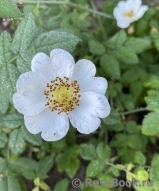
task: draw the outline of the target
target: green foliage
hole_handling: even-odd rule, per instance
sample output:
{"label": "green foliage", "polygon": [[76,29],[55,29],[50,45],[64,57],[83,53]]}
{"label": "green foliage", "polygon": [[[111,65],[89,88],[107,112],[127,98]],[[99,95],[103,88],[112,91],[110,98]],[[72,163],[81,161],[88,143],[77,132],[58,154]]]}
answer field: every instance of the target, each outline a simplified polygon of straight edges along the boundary
{"label": "green foliage", "polygon": [[143,123],[142,132],[143,134],[151,136],[156,135],[159,133],[158,118],[159,112],[153,112],[151,113],[150,113],[144,118]]}
{"label": "green foliage", "polygon": [[[35,1],[31,3],[26,2],[21,6],[19,3],[20,11],[14,3],[9,0],[0,1],[0,17],[5,18],[15,18],[24,17],[17,20],[9,21],[0,23],[3,28],[1,28],[0,41],[0,191],[65,191],[74,189],[70,181],[77,177],[81,180],[82,184],[79,189],[82,191],[120,191],[124,188],[108,186],[96,186],[90,187],[85,185],[85,178],[91,178],[92,180],[111,180],[115,177],[120,180],[131,180],[135,177],[139,180],[148,180],[158,183],[159,179],[159,160],[157,142],[158,144],[159,124],[159,39],[159,15],[157,6],[149,6],[148,10],[141,19],[133,23],[126,29],[121,29],[117,27],[116,22],[113,18],[113,11],[118,2],[117,0],[111,1],[105,1],[103,5],[99,8],[88,0],[63,1],[59,2],[58,1],[46,3]],[[71,53],[76,61],[84,58],[92,61],[95,65],[97,71],[96,76],[106,77],[108,84],[106,95],[111,106],[111,112],[108,117],[101,119],[100,127],[94,132],[88,135],[78,133],[76,128],[70,128],[65,138],[55,142],[47,142],[42,140],[41,133],[35,135],[30,133],[25,126],[23,118],[25,117],[16,111],[13,105],[12,95],[16,92],[16,83],[20,74],[31,70],[31,61],[35,54],[39,52],[43,52],[48,55],[53,48],[61,48]],[[150,187],[140,187],[134,186],[134,190],[141,191],[159,190],[157,186],[153,185]],[[83,112],[87,116],[87,108]]]}
{"label": "green foliage", "polygon": [[12,2],[14,1],[8,0],[0,0],[0,17],[5,18],[12,18],[10,19],[14,18],[18,18],[22,17],[22,13],[20,11],[17,7],[15,3]]}
{"label": "green foliage", "polygon": [[86,160],[91,160],[95,158],[96,157],[96,153],[95,148],[93,145],[83,144],[81,145],[81,149],[80,153],[83,159],[84,158]]}
{"label": "green foliage", "polygon": [[19,52],[27,50],[27,49],[31,44],[36,34],[36,27],[34,19],[34,17],[31,13],[27,15],[19,24],[15,32],[15,33],[12,44],[12,50],[16,55]]}
{"label": "green foliage", "polygon": [[[56,31],[49,31],[51,32],[44,33],[38,36],[35,40],[34,45],[37,52],[44,52],[48,54],[50,51],[51,50],[55,48],[61,48],[66,50],[70,52],[72,52],[74,49],[79,40],[77,37],[72,34],[66,32]],[[60,40],[63,39],[62,41]]]}
{"label": "green foliage", "polygon": [[55,186],[54,191],[67,191],[69,184],[69,180],[65,178],[62,180],[57,182]]}

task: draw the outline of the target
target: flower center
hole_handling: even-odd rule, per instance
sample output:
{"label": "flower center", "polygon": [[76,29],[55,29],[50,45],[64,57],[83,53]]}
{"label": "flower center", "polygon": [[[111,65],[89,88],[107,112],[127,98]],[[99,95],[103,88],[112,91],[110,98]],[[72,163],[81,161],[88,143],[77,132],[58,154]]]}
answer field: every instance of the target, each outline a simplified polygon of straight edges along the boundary
{"label": "flower center", "polygon": [[131,11],[125,12],[124,15],[125,16],[129,18],[133,17],[134,15],[134,11],[132,9]]}
{"label": "flower center", "polygon": [[69,78],[65,77],[62,79],[58,77],[56,77],[56,79],[47,84],[46,91],[45,89],[44,94],[47,100],[45,106],[49,106],[49,108],[53,111],[57,110],[59,114],[63,112],[64,112],[67,114],[71,111],[75,109],[75,106],[79,106],[79,99],[81,96],[79,93],[80,90],[79,85],[78,85],[76,80],[75,80],[71,83],[69,82]]}

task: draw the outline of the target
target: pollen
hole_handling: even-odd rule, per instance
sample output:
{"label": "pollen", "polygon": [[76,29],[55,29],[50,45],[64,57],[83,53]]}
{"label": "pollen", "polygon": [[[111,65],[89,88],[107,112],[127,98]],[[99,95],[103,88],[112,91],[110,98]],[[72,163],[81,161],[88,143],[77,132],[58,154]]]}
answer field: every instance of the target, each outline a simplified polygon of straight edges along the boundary
{"label": "pollen", "polygon": [[51,111],[58,111],[58,114],[63,113],[63,112],[67,114],[75,109],[75,107],[80,105],[79,102],[79,100],[81,96],[79,92],[80,92],[80,88],[76,80],[75,80],[72,82],[70,82],[69,78],[65,77],[63,79],[58,77],[55,78],[57,79],[50,81],[51,82],[46,84],[46,88],[44,92],[44,96],[46,97],[46,104],[44,105],[49,107]]}
{"label": "pollen", "polygon": [[131,11],[125,12],[124,15],[125,17],[132,18],[134,15],[134,11],[132,9]]}

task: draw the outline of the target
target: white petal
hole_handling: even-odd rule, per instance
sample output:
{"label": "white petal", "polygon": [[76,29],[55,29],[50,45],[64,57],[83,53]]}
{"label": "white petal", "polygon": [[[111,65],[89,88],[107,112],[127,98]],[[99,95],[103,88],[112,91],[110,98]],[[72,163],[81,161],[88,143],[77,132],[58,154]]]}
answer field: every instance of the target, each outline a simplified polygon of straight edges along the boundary
{"label": "white petal", "polygon": [[117,21],[117,26],[123,29],[127,28],[130,24],[132,22],[127,22],[129,21],[122,19],[124,20]]}
{"label": "white petal", "polygon": [[62,49],[53,49],[50,53],[51,60],[54,68],[54,73],[55,71],[56,76],[61,77],[63,78],[64,76],[69,77],[71,77],[74,69],[74,65],[75,63],[74,59],[70,53]]}
{"label": "white petal", "polygon": [[86,93],[82,93],[80,100],[80,106],[75,108],[72,112],[69,113],[70,120],[72,124],[79,132],[83,133],[88,134],[94,131],[99,127],[100,123],[100,121],[98,117],[104,118],[110,114],[110,107],[107,98],[103,95],[97,93],[89,92],[84,92]]}
{"label": "white petal", "polygon": [[126,8],[126,1],[120,1],[117,6],[117,8],[119,8],[121,10],[125,10]]}
{"label": "white petal", "polygon": [[115,18],[116,18],[117,22],[117,26],[124,29],[125,28],[127,28],[130,24],[131,22],[129,18],[124,17],[124,12],[123,12],[117,7],[115,8],[113,13]]}
{"label": "white petal", "polygon": [[63,113],[59,115],[58,116],[57,112],[53,112],[49,109],[46,109],[37,115],[28,117],[29,116],[25,116],[24,118],[26,127],[30,133],[35,134],[36,134],[42,131],[42,138],[47,141],[56,141],[62,138],[67,134],[69,127],[69,121],[67,115]]}
{"label": "white petal", "polygon": [[37,53],[33,58],[31,62],[31,67],[32,71],[38,72],[45,76],[49,81],[50,81],[56,78],[54,71],[54,68],[51,62],[51,58],[49,57],[44,53],[40,52],[41,53]]}
{"label": "white petal", "polygon": [[127,0],[126,5],[127,10],[129,11],[134,10],[136,12],[140,7],[142,3],[142,1],[140,0]]}
{"label": "white petal", "polygon": [[148,6],[144,5],[142,6],[141,7],[136,14],[134,20],[135,21],[139,20],[144,14],[148,9]]}
{"label": "white petal", "polygon": [[13,95],[13,102],[16,109],[21,113],[28,116],[35,115],[42,111],[45,107],[46,99],[44,95],[44,91],[46,88],[46,79],[41,74],[34,72],[26,72],[28,73],[21,74],[18,80],[16,85],[17,89],[18,92]]}
{"label": "white petal", "polygon": [[73,127],[77,128],[77,130],[81,133],[85,134],[89,134],[93,132],[98,129],[101,123],[100,119],[94,116],[88,115],[80,112],[84,112],[83,111],[79,111],[79,110],[75,112],[70,115],[70,120]]}
{"label": "white petal", "polygon": [[80,84],[80,92],[88,92],[88,91],[92,92],[96,92],[101,94],[105,94],[106,90],[108,86],[106,79],[102,77],[95,77],[88,79],[84,84]]}
{"label": "white petal", "polygon": [[71,78],[72,82],[73,80],[77,80],[77,82],[81,85],[85,84],[89,79],[95,76],[96,70],[95,66],[92,62],[88,60],[82,59],[83,60],[79,60],[75,65],[74,71],[72,76],[72,80]]}

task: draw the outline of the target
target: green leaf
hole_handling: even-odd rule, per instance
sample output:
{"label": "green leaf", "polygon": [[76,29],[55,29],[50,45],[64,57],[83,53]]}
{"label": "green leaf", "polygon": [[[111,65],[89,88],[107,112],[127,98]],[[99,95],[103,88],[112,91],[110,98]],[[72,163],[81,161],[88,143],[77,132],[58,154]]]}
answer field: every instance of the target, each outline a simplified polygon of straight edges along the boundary
{"label": "green leaf", "polygon": [[149,39],[130,37],[126,42],[124,46],[129,49],[133,51],[135,53],[141,53],[150,48],[151,48],[151,40]]}
{"label": "green leaf", "polygon": [[158,166],[159,162],[159,155],[155,155],[152,160],[151,162],[151,166],[152,166],[150,169],[150,174],[149,172],[150,178],[150,180],[152,180],[154,185],[156,182],[158,186],[159,178],[159,164]]}
{"label": "green leaf", "polygon": [[152,112],[148,114],[147,114],[144,119],[143,122],[142,128],[142,132],[143,134],[151,136],[159,134],[159,119],[158,121],[159,112]]}
{"label": "green leaf", "polygon": [[21,189],[18,181],[16,177],[15,179],[15,177],[10,175],[11,176],[4,176],[0,178],[0,189],[3,191],[21,191]]}
{"label": "green leaf", "polygon": [[2,66],[0,70],[0,111],[3,113],[5,113],[7,110],[9,106],[9,103],[12,103],[12,98],[13,94],[16,90],[16,82],[18,78],[19,74],[17,69],[14,65],[10,64],[5,64],[7,65]]}
{"label": "green leaf", "polygon": [[89,144],[82,144],[81,147],[80,153],[81,157],[85,159],[86,160],[91,160],[95,158],[96,157],[96,153],[95,148],[93,145]]}
{"label": "green leaf", "polygon": [[22,13],[20,11],[17,7],[15,3],[12,2],[14,1],[8,0],[0,0],[0,17],[3,18],[17,18],[22,17]]}
{"label": "green leaf", "polygon": [[146,163],[146,159],[142,152],[138,151],[137,153],[136,151],[135,158],[135,162],[139,164],[140,165],[144,165]]}
{"label": "green leaf", "polygon": [[107,44],[110,48],[114,49],[119,48],[123,45],[127,38],[127,35],[125,31],[124,30],[120,30],[120,31],[113,36],[113,37],[108,40]]}
{"label": "green leaf", "polygon": [[0,133],[0,148],[3,148],[7,142],[8,140],[6,135],[2,130]]}
{"label": "green leaf", "polygon": [[79,40],[78,37],[77,37],[72,34],[65,32],[55,31],[51,31],[42,34],[38,36],[34,43],[35,47],[37,52],[46,52],[44,53],[49,54],[52,49],[57,48],[61,48],[69,52],[72,52],[74,49]]}
{"label": "green leaf", "polygon": [[119,61],[124,63],[127,64],[138,64],[139,62],[137,55],[134,53],[135,52],[125,47],[120,47],[119,49],[114,51],[114,54]]}
{"label": "green leaf", "polygon": [[90,52],[94,55],[98,55],[96,56],[100,55],[99,56],[104,54],[105,52],[105,47],[103,46],[104,45],[99,42],[95,40],[91,40],[93,39],[89,40],[89,48]]}
{"label": "green leaf", "polygon": [[66,150],[64,154],[57,155],[59,156],[56,158],[58,170],[60,172],[66,171],[70,178],[73,178],[77,172],[78,168],[79,170],[80,165],[79,156],[78,158],[79,150],[79,146],[78,146],[74,144],[74,145],[70,147]]}
{"label": "green leaf", "polygon": [[30,133],[23,124],[22,128],[22,132],[24,139],[30,143],[31,143],[38,146],[41,145],[42,141],[41,135],[39,134],[35,134],[35,135]]}
{"label": "green leaf", "polygon": [[67,191],[69,184],[69,180],[66,178],[62,179],[62,180],[57,182],[54,188],[54,191]]}
{"label": "green leaf", "polygon": [[3,64],[4,64],[8,62],[9,62],[9,59],[10,61],[12,55],[10,51],[11,43],[12,39],[9,33],[5,31],[1,33],[0,38],[0,67],[2,63]]}
{"label": "green leaf", "polygon": [[4,158],[0,157],[0,172],[4,172],[7,168],[7,162]]}
{"label": "green leaf", "polygon": [[116,124],[121,123],[120,115],[119,112],[118,112],[114,109],[112,108],[109,116],[103,119],[102,118],[103,123],[108,125],[112,125]]}
{"label": "green leaf", "polygon": [[51,156],[46,156],[44,159],[40,160],[40,161],[36,169],[37,177],[41,178],[42,179],[46,177],[46,173],[53,167],[53,162],[54,164],[53,157]]}
{"label": "green leaf", "polygon": [[159,87],[159,76],[152,75],[154,76],[151,76],[149,80],[146,81],[144,85],[145,85],[145,87],[157,89],[156,88],[158,89]]}
{"label": "green leaf", "polygon": [[27,72],[31,70],[31,61],[34,55],[34,54],[33,52],[29,50],[24,50],[26,51],[21,51],[18,56],[17,59],[17,63],[16,61],[18,70],[20,73],[24,73]]}
{"label": "green leaf", "polygon": [[9,142],[9,146],[13,154],[18,154],[24,151],[25,146],[25,142],[23,137],[22,130],[20,129],[17,129],[13,130],[10,134]]}
{"label": "green leaf", "polygon": [[13,169],[11,170],[15,170],[19,172],[28,171],[34,170],[37,164],[38,163],[34,160],[30,158],[24,157],[19,157],[21,158],[10,159],[9,161],[10,167]]}
{"label": "green leaf", "polygon": [[146,97],[145,96],[145,100],[149,109],[159,111],[159,92],[155,92],[157,93],[150,95]]}
{"label": "green leaf", "polygon": [[154,41],[154,45],[157,50],[159,51],[159,39],[155,39]]}
{"label": "green leaf", "polygon": [[101,143],[99,143],[96,149],[97,149],[97,154],[99,158],[103,160],[107,160],[110,156],[111,154],[111,150],[109,146],[104,144],[102,141]]}
{"label": "green leaf", "polygon": [[15,90],[15,84],[17,80],[18,76],[18,72],[15,66],[9,63],[10,60],[12,55],[10,51],[11,43],[11,38],[8,32],[2,32],[0,36],[0,67],[1,65],[0,72],[0,111],[1,113],[5,113],[7,110],[9,106],[9,103],[12,103],[12,96]]}
{"label": "green leaf", "polygon": [[17,128],[23,124],[23,116],[21,114],[17,113],[11,113],[13,114],[9,114],[0,119],[0,126],[1,126],[12,129]]}
{"label": "green leaf", "polygon": [[103,162],[100,160],[92,160],[89,164],[86,171],[86,176],[89,177],[98,177],[101,173],[103,170],[105,165],[104,162]]}
{"label": "green leaf", "polygon": [[30,45],[31,45],[34,38],[35,38],[36,32],[36,27],[34,19],[34,15],[33,17],[32,13],[29,13],[19,24],[15,32],[15,33],[12,44],[12,51],[17,54],[18,52],[22,51],[27,50]]}
{"label": "green leaf", "polygon": [[134,100],[135,101],[140,98],[141,93],[142,95],[143,87],[143,83],[141,81],[137,81],[137,82],[130,84],[130,93],[131,93]]}
{"label": "green leaf", "polygon": [[134,121],[129,121],[126,123],[126,127],[125,128],[127,132],[131,133],[135,133],[137,130],[137,123]]}
{"label": "green leaf", "polygon": [[108,76],[113,78],[118,79],[120,78],[120,69],[119,62],[111,55],[105,55],[101,58],[100,63],[101,69],[103,69],[103,70]]}

